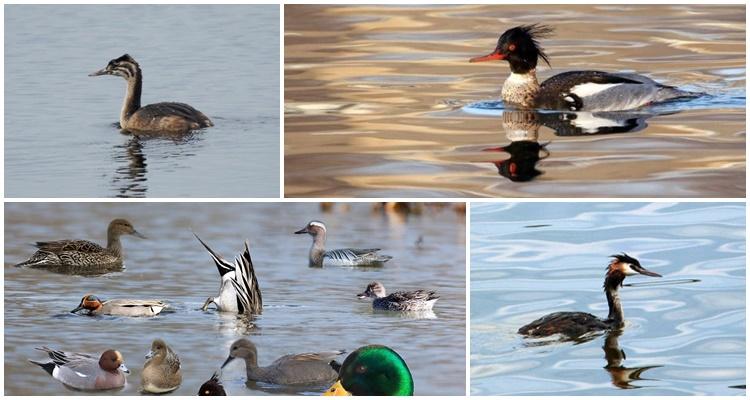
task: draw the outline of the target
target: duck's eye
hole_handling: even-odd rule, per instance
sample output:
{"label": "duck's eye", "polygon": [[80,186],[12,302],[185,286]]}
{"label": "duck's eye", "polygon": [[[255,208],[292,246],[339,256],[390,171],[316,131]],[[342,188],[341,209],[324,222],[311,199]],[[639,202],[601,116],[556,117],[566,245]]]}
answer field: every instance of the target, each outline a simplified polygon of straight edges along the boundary
{"label": "duck's eye", "polygon": [[355,367],[355,372],[358,374],[364,374],[367,370],[367,366],[363,365],[360,364]]}

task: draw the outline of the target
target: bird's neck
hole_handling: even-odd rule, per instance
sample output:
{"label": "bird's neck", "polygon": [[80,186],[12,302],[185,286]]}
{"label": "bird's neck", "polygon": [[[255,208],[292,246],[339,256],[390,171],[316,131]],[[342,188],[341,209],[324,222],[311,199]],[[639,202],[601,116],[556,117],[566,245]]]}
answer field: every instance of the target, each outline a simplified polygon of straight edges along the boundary
{"label": "bird's neck", "polygon": [[121,111],[120,122],[122,128],[124,129],[127,121],[141,106],[142,78],[142,74],[140,68],[137,68],[135,75],[128,79],[126,93]]}
{"label": "bird's neck", "polygon": [[320,233],[313,238],[313,243],[310,249],[310,266],[322,266],[323,256],[325,252],[325,242],[326,238],[325,233]]}
{"label": "bird's neck", "polygon": [[617,273],[609,273],[605,279],[604,288],[608,304],[609,312],[607,319],[615,323],[616,327],[622,327],[624,324],[624,315],[619,296],[619,289],[625,277],[624,275]]}
{"label": "bird's neck", "polygon": [[541,87],[537,79],[535,68],[523,73],[511,72],[510,76],[505,81],[502,88],[502,97],[504,102],[524,108],[532,108],[534,105],[534,100]]}
{"label": "bird's neck", "polygon": [[122,257],[122,247],[120,239],[120,233],[109,230],[107,236],[107,250],[114,255],[118,257]]}

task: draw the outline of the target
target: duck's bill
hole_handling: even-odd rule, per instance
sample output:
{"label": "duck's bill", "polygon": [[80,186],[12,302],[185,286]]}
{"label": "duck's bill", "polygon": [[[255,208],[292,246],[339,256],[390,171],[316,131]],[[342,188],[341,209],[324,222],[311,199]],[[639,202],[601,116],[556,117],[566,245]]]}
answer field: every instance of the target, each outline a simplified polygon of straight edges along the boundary
{"label": "duck's bill", "polygon": [[108,70],[105,68],[100,70],[99,70],[89,74],[88,76],[91,77],[95,76],[106,75],[108,74]]}
{"label": "duck's bill", "polygon": [[642,267],[638,266],[631,265],[631,268],[640,274],[653,277],[661,277],[663,276],[659,274],[648,270]]}
{"label": "duck's bill", "polygon": [[221,368],[222,369],[232,361],[234,360],[234,357],[230,356],[229,356],[222,365]]}
{"label": "duck's bill", "polygon": [[361,299],[368,297],[366,293],[361,293],[357,294],[357,297]]}
{"label": "duck's bill", "polygon": [[332,386],[323,393],[323,396],[352,396],[352,394],[344,389],[342,385],[340,380],[337,380]]}
{"label": "duck's bill", "polygon": [[148,239],[147,236],[144,235],[139,232],[134,230],[132,234],[137,237],[141,238],[142,239]]}
{"label": "duck's bill", "polygon": [[151,359],[154,355],[153,351],[150,351],[145,355],[145,359]]}
{"label": "duck's bill", "polygon": [[494,52],[484,56],[476,57],[470,59],[469,62],[471,63],[488,61],[497,60],[504,60],[506,56],[498,51]]}
{"label": "duck's bill", "polygon": [[309,233],[309,232],[306,227],[304,228],[294,232],[294,234],[302,234]]}
{"label": "duck's bill", "polygon": [[128,369],[124,363],[123,363],[117,368],[127,374],[131,373],[130,372],[130,370]]}
{"label": "duck's bill", "polygon": [[72,313],[76,313],[81,310],[85,308],[81,305],[80,305],[74,309],[69,312]]}

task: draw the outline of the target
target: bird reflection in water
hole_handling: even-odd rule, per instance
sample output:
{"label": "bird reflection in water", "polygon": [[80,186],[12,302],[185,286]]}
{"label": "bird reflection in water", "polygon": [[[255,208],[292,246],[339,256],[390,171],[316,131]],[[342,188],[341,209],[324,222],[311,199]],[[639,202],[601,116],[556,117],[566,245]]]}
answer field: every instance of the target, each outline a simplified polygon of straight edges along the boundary
{"label": "bird reflection in water", "polygon": [[633,382],[645,380],[654,380],[641,377],[642,373],[648,370],[661,367],[661,365],[657,365],[640,367],[627,367],[623,365],[626,358],[625,351],[619,347],[619,338],[623,332],[619,329],[607,331],[603,348],[607,363],[604,369],[610,374],[612,384],[617,387],[623,389],[636,389],[642,387],[633,384]]}
{"label": "bird reflection in water", "polygon": [[616,134],[640,131],[647,127],[647,119],[656,115],[655,113],[634,111],[628,112],[568,112],[506,109],[502,113],[502,124],[507,137],[512,142],[504,146],[482,149],[486,152],[499,152],[506,153],[511,157],[498,160],[489,160],[497,167],[499,175],[503,176],[514,182],[529,182],[544,173],[536,167],[538,162],[551,156],[547,148],[549,142],[540,144],[538,130],[542,126],[552,129],[556,136],[587,136],[607,134]]}
{"label": "bird reflection in water", "polygon": [[114,158],[116,163],[121,164],[125,162],[126,164],[117,167],[112,182],[116,192],[116,197],[145,197],[147,189],[146,166],[147,168],[146,159],[143,150],[143,145],[140,137],[134,135],[126,143],[117,145],[114,147],[115,153]]}

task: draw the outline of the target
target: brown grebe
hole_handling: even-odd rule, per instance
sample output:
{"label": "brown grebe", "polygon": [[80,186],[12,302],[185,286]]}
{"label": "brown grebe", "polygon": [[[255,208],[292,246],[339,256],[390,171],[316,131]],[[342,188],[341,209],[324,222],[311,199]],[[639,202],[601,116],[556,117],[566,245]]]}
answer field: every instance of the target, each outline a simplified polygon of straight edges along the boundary
{"label": "brown grebe", "polygon": [[152,133],[181,134],[189,131],[213,126],[211,120],[205,115],[191,106],[183,103],[167,102],[152,104],[141,107],[142,73],[138,63],[130,55],[126,54],[118,58],[109,61],[106,67],[88,76],[112,75],[119,76],[127,80],[127,90],[120,116],[120,125],[122,130],[134,133]]}
{"label": "brown grebe", "polygon": [[609,313],[607,319],[601,319],[592,314],[581,312],[558,312],[546,315],[520,328],[517,333],[532,337],[541,337],[559,334],[572,338],[576,338],[586,333],[605,330],[622,328],[624,324],[624,316],[618,291],[626,276],[640,274],[655,277],[661,277],[661,275],[643,268],[637,259],[624,254],[610,256],[614,258],[607,268],[604,284],[604,288],[609,308]]}

